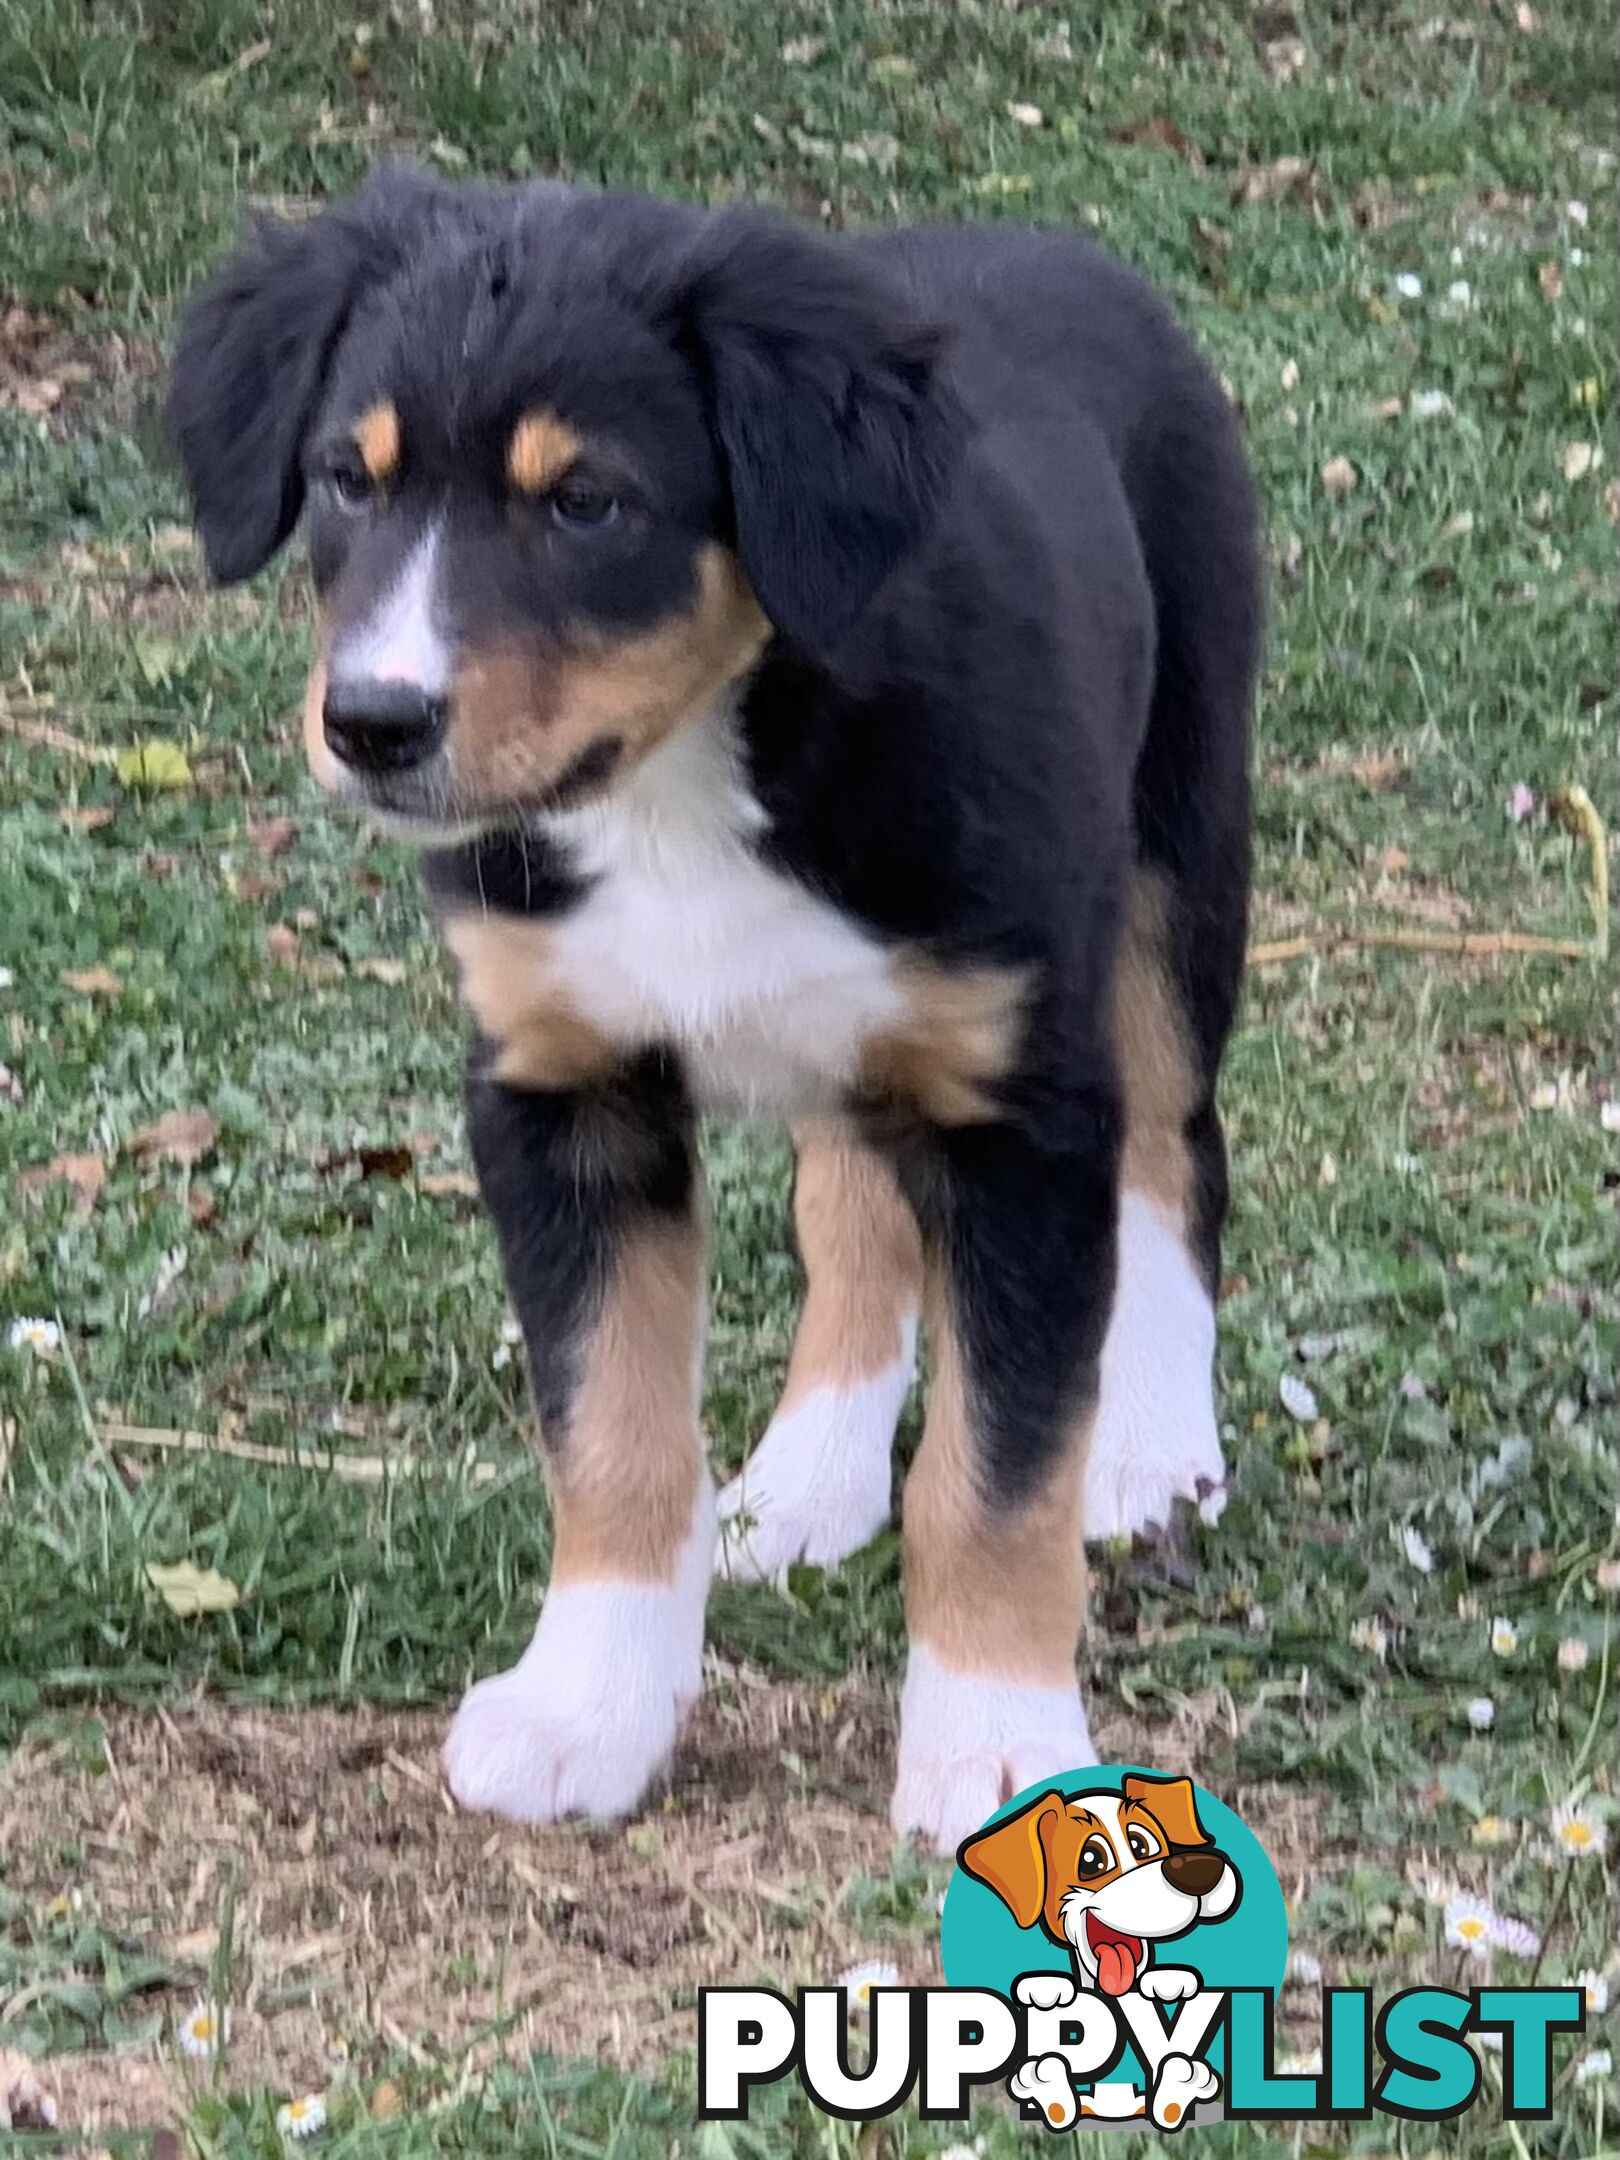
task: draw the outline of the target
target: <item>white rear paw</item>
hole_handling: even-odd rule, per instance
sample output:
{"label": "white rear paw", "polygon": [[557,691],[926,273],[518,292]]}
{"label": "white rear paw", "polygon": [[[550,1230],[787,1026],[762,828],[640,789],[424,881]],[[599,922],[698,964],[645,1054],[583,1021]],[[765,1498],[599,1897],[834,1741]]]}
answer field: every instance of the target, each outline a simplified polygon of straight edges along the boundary
{"label": "white rear paw", "polygon": [[1026,1686],[957,1673],[939,1664],[925,1647],[912,1646],[901,1701],[898,1771],[890,1815],[897,1831],[916,1834],[941,1853],[954,1853],[1002,1804],[1026,1787],[1097,1760],[1077,1688]]}
{"label": "white rear paw", "polygon": [[1217,1521],[1225,1503],[1225,1469],[1214,1412],[1212,1381],[1215,1327],[1212,1305],[1177,1233],[1152,1201],[1128,1191],[1121,1198],[1117,1294],[1101,1359],[1098,1411],[1088,1457],[1084,1519],[1086,1539],[1099,1541],[1169,1528],[1178,1500],[1192,1503],[1207,1523]]}
{"label": "white rear paw", "polygon": [[716,1560],[716,1573],[736,1581],[779,1581],[800,1561],[833,1569],[883,1529],[891,1514],[891,1442],[912,1379],[916,1323],[906,1322],[902,1355],[881,1373],[866,1380],[816,1388],[791,1409],[776,1416],[742,1472],[720,1494],[721,1537]]}
{"label": "white rear paw", "polygon": [[1214,2098],[1221,2088],[1218,2074],[1207,2062],[1192,2060],[1183,2054],[1173,2053],[1165,2056],[1154,2080],[1148,2111],[1153,2122],[1160,2130],[1175,2132],[1191,2119],[1200,2103]]}

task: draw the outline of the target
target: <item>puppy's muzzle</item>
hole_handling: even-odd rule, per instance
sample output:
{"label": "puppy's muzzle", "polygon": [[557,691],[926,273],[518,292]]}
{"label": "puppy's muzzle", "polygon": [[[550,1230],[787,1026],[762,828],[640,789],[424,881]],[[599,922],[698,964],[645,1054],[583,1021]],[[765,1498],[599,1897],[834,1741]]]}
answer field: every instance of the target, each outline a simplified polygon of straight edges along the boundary
{"label": "puppy's muzzle", "polygon": [[364,677],[329,682],[322,714],[325,738],[337,760],[352,771],[367,774],[398,774],[421,766],[439,750],[448,724],[448,700],[409,683]]}

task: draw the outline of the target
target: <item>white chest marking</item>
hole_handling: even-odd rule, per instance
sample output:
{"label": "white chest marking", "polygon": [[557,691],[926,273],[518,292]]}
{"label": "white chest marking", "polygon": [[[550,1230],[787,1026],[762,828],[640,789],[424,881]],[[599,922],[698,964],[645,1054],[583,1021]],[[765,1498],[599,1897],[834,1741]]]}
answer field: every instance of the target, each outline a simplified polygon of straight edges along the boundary
{"label": "white chest marking", "polygon": [[624,786],[599,804],[546,819],[544,831],[566,844],[578,869],[594,882],[584,900],[558,923],[551,969],[583,1016],[611,1039],[631,1044],[671,1040],[681,1047],[694,1093],[707,1108],[786,1114],[834,1108],[853,1076],[866,1038],[901,1018],[905,1004],[878,943],[825,902],[760,859],[749,843],[764,830],[764,816],[741,782],[729,715],[717,714],[687,726],[652,754]]}

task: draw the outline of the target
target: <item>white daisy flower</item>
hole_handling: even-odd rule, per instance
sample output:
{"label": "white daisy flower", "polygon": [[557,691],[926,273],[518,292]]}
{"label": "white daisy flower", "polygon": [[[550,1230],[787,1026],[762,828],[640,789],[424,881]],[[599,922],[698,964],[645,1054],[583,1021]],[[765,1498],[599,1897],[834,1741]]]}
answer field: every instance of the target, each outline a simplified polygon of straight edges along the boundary
{"label": "white daisy flower", "polygon": [[0,991],[10,990],[14,984],[15,978],[12,969],[0,967]]}
{"label": "white daisy flower", "polygon": [[284,2136],[301,2141],[315,2135],[326,2125],[327,2111],[323,2098],[318,2095],[307,2095],[284,2104],[276,2111],[276,2126]]}
{"label": "white daisy flower", "polygon": [[61,1345],[61,1329],[55,1320],[39,1317],[19,1317],[12,1322],[7,1332],[8,1347],[13,1351],[29,1350],[39,1357],[47,1357],[55,1353]]}
{"label": "white daisy flower", "polygon": [[1559,1670],[1570,1673],[1578,1673],[1586,1668],[1590,1657],[1589,1645],[1581,1637],[1571,1637],[1560,1640],[1557,1648],[1556,1661]]}
{"label": "white daisy flower", "polygon": [[1613,2074],[1614,2066],[1612,2052],[1607,2048],[1594,2048],[1579,2059],[1575,2067],[1575,2082],[1580,2084],[1609,2079]]}
{"label": "white daisy flower", "polygon": [[1446,1903],[1443,1918],[1445,1942],[1450,1946],[1464,1950],[1477,1959],[1484,1959],[1492,1943],[1498,1919],[1487,1902],[1468,1893],[1458,1893]]}
{"label": "white daisy flower", "polygon": [[1287,1968],[1287,1975],[1290,1980],[1305,1986],[1315,1986],[1321,1983],[1323,1976],[1323,1969],[1319,1959],[1307,1950],[1297,1949],[1290,1953]]}
{"label": "white daisy flower", "polygon": [[1584,267],[1587,259],[1585,251],[1578,247],[1572,247],[1568,254],[1568,260],[1570,265],[1575,268]]}
{"label": "white daisy flower", "polygon": [[200,1998],[179,2025],[178,2038],[183,2051],[194,2058],[210,2059],[230,2037],[230,2013]]}
{"label": "white daisy flower", "polygon": [[900,1986],[900,1974],[894,1965],[879,1960],[855,1965],[839,1975],[835,1984],[847,1991],[850,2009],[868,2007],[874,1989]]}
{"label": "white daisy flower", "polygon": [[1495,1701],[1486,1695],[1469,1699],[1465,1712],[1468,1724],[1477,1733],[1491,1730],[1495,1720]]}
{"label": "white daisy flower", "polygon": [[1604,1975],[1596,1970],[1590,1968],[1578,1973],[1573,1984],[1582,1991],[1589,2018],[1603,2016],[1609,2007],[1610,1991],[1608,1982]]}
{"label": "white daisy flower", "polygon": [[1448,287],[1447,299],[1454,306],[1465,308],[1471,304],[1473,296],[1471,284],[1465,279],[1454,280]]}
{"label": "white daisy flower", "polygon": [[1574,1858],[1596,1858],[1607,1848],[1608,1823],[1582,1804],[1565,1802],[1552,1810],[1550,1828],[1554,1841],[1567,1856]]}
{"label": "white daisy flower", "polygon": [[1399,1530],[1399,1540],[1406,1558],[1411,1566],[1425,1576],[1434,1573],[1435,1559],[1433,1548],[1417,1525],[1407,1524]]}
{"label": "white daisy flower", "polygon": [[1581,200],[1576,199],[1565,202],[1564,213],[1569,222],[1583,228],[1587,227],[1589,220],[1588,204]]}
{"label": "white daisy flower", "polygon": [[1447,393],[1439,389],[1427,389],[1414,392],[1409,402],[1409,411],[1415,419],[1426,419],[1449,416],[1455,413],[1455,406]]}
{"label": "white daisy flower", "polygon": [[1386,1630],[1376,1619],[1362,1618],[1353,1623],[1349,1631],[1349,1640],[1351,1647],[1374,1656],[1381,1662],[1386,1661],[1389,1644],[1389,1638]]}
{"label": "white daisy flower", "polygon": [[1502,1915],[1493,1915],[1491,1941],[1498,1947],[1520,1958],[1534,1958],[1542,1948],[1540,1935],[1524,1921]]}
{"label": "white daisy flower", "polygon": [[521,1327],[515,1319],[509,1316],[501,1324],[498,1344],[492,1354],[491,1361],[492,1368],[497,1371],[505,1369],[511,1363],[515,1347],[522,1339]]}
{"label": "white daisy flower", "polygon": [[1394,278],[1394,289],[1401,298],[1409,300],[1421,299],[1423,292],[1423,283],[1421,277],[1414,272],[1401,272]]}
{"label": "white daisy flower", "polygon": [[1620,1558],[1607,1558],[1598,1564],[1595,1574],[1596,1587],[1607,1594],[1620,1591]]}
{"label": "white daisy flower", "polygon": [[1491,1649],[1496,1656],[1505,1659],[1513,1656],[1519,1645],[1519,1635],[1516,1626],[1505,1616],[1498,1615],[1493,1618],[1490,1626],[1489,1639]]}
{"label": "white daisy flower", "polygon": [[1505,1819],[1497,1815],[1488,1814],[1479,1818],[1473,1825],[1470,1832],[1471,1842],[1480,1847],[1495,1847],[1507,1843],[1513,1835],[1513,1826]]}

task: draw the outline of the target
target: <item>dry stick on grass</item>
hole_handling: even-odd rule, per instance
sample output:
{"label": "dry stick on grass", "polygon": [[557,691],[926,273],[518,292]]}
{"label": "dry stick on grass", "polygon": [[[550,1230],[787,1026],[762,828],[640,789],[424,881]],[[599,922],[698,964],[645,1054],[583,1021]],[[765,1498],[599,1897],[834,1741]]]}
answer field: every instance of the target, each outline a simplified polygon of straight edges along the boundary
{"label": "dry stick on grass", "polygon": [[1590,940],[1553,938],[1509,929],[1477,932],[1440,932],[1396,927],[1328,929],[1250,946],[1248,966],[1257,968],[1344,949],[1396,949],[1462,957],[1493,957],[1511,954],[1535,954],[1562,959],[1605,960],[1609,949],[1609,884],[1606,828],[1587,791],[1577,783],[1548,796],[1548,809],[1576,839],[1585,841],[1590,858],[1590,892],[1594,929]]}
{"label": "dry stick on grass", "polygon": [[[112,1450],[132,1448],[221,1455],[275,1467],[315,1472],[328,1471],[342,1481],[376,1485],[391,1476],[405,1476],[421,1470],[431,1474],[446,1474],[451,1467],[408,1455],[393,1459],[313,1450],[290,1450],[238,1439],[222,1434],[166,1428],[152,1428],[109,1422],[95,1427],[96,1437]],[[468,1466],[468,1474],[475,1485],[492,1484],[502,1473],[498,1465],[478,1462]]]}

